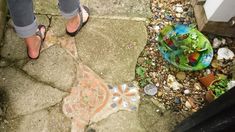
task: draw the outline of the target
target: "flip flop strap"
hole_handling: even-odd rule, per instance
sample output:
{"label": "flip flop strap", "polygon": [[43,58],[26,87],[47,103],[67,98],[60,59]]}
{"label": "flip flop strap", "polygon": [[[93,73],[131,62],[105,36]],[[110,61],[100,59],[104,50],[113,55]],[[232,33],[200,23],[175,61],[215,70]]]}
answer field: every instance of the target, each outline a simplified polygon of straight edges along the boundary
{"label": "flip flop strap", "polygon": [[39,36],[41,40],[45,39],[41,36],[43,36],[41,30],[42,27],[46,28],[45,27],[44,25],[39,25],[38,27],[38,31],[34,34],[38,36]]}
{"label": "flip flop strap", "polygon": [[78,29],[82,28],[83,22],[83,15],[81,7],[79,7],[79,11],[78,9],[80,17],[80,24],[78,28]]}

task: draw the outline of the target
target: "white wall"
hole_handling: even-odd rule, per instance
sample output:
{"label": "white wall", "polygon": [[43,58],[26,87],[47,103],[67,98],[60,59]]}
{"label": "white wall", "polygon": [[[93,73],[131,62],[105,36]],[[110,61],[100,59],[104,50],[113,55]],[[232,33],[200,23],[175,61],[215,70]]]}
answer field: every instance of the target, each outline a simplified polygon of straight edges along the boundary
{"label": "white wall", "polygon": [[212,21],[225,22],[229,21],[231,18],[235,16],[235,0],[206,0],[206,2],[204,6],[204,7],[208,20]]}

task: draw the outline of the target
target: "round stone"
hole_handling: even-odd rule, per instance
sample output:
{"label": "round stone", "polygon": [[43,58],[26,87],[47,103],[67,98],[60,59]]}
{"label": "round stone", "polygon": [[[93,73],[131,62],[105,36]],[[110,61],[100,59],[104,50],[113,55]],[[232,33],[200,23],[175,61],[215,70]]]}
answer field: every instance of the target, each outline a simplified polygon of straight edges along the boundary
{"label": "round stone", "polygon": [[157,96],[160,97],[163,95],[163,92],[158,92]]}
{"label": "round stone", "polygon": [[184,94],[188,95],[189,93],[190,95],[190,90],[186,89],[185,91],[184,89]]}
{"label": "round stone", "polygon": [[177,79],[181,80],[185,80],[186,76],[185,72],[178,72],[176,75]]}
{"label": "round stone", "polygon": [[201,90],[202,88],[200,84],[199,83],[195,83],[194,86],[195,89],[197,90]]}
{"label": "round stone", "polygon": [[185,106],[190,109],[191,109],[192,106],[191,105],[188,100],[187,102],[186,100]]}
{"label": "round stone", "polygon": [[178,104],[182,103],[181,102],[180,99],[176,97],[175,99],[175,103]]}
{"label": "round stone", "polygon": [[149,84],[144,87],[144,92],[148,95],[154,96],[157,92],[157,87],[156,86],[152,84]]}

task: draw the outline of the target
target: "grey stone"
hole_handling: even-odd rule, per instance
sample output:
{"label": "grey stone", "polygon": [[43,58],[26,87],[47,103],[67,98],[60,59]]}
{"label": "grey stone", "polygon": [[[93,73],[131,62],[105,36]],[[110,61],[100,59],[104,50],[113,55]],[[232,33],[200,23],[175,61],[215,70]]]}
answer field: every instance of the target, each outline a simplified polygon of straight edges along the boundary
{"label": "grey stone", "polygon": [[67,93],[62,92],[56,89],[46,85],[38,82],[28,76],[22,72],[13,68],[0,68],[0,93],[4,93],[4,98],[0,100],[5,100],[5,107],[7,107],[6,116],[8,118],[13,118],[22,115],[28,114],[48,107],[56,104],[61,101],[63,97],[67,95]]}
{"label": "grey stone", "polygon": [[0,60],[0,67],[5,67],[11,64],[10,63],[10,62],[6,60],[6,59],[1,57]]}
{"label": "grey stone", "polygon": [[133,21],[129,20],[120,20],[100,19],[96,19],[92,18],[88,23],[79,33],[76,37],[76,45],[78,50],[78,54],[82,61],[108,82],[111,84],[118,84],[130,81],[134,79],[135,73],[135,68],[138,56],[143,49],[146,43],[147,39],[147,35],[146,28],[144,22]]}
{"label": "grey stone", "polygon": [[[101,1],[93,0],[81,0],[81,2],[80,3],[89,7],[92,16],[106,16],[111,17],[115,16],[120,17],[140,17],[145,18],[149,16],[150,16],[150,1],[148,0],[138,0],[138,3],[137,1],[125,0],[104,0],[106,1],[99,0]],[[35,0],[34,2],[35,8],[35,12],[41,14],[47,14],[56,15],[60,15],[60,13],[59,9],[57,5],[58,1],[56,0],[47,1],[41,0]]]}
{"label": "grey stone", "polygon": [[120,111],[114,114],[113,114],[107,118],[97,123],[90,125],[88,129],[90,129],[91,128],[96,130],[96,132],[144,132],[146,131],[142,128],[138,119],[138,115],[137,112]]}
{"label": "grey stone", "polygon": [[1,47],[0,52],[1,56],[8,59],[13,60],[26,59],[28,57],[27,54],[27,50],[25,45],[23,39],[19,38],[15,32],[14,32],[13,28],[9,27],[9,29],[8,27],[5,33],[7,35],[5,35],[3,47]]}
{"label": "grey stone", "polygon": [[129,17],[141,17],[145,18],[149,16],[150,16],[150,1],[148,0],[140,0],[136,1],[132,0],[104,0],[106,1],[98,0],[100,1],[94,0],[81,0],[81,3],[88,6],[89,7],[91,11],[91,15],[102,16],[107,16],[114,17],[112,16]]}
{"label": "grey stone", "polygon": [[138,113],[140,121],[144,128],[149,132],[169,132],[173,131],[174,127],[186,117],[184,117],[180,115],[177,115],[175,114],[170,111],[161,111],[160,113],[161,108],[152,103],[150,99],[145,98],[145,100],[142,100],[139,107],[139,111]]}
{"label": "grey stone", "polygon": [[48,1],[42,0],[36,0],[32,1],[34,2],[35,13],[42,14],[58,15],[60,15],[59,9],[58,6],[58,0],[52,0]]}
{"label": "grey stone", "polygon": [[49,109],[48,112],[49,110],[48,124],[47,126],[49,131],[47,132],[70,132],[71,126],[71,119],[65,116],[62,111],[62,108],[61,103],[60,105],[56,105],[55,107]]}
{"label": "grey stone", "polygon": [[64,91],[68,91],[72,86],[73,82],[75,78],[76,71],[75,64],[72,57],[63,49],[56,45],[49,48],[42,52],[39,58],[40,59],[29,61],[23,68],[23,70],[27,72],[28,74],[41,81],[49,84]]}
{"label": "grey stone", "polygon": [[49,132],[48,128],[47,130],[48,120],[48,112],[47,110],[43,110],[29,115],[21,116],[20,118],[12,119],[14,120],[9,120],[9,123],[7,124],[6,125],[7,132],[40,132],[44,131],[45,132]]}
{"label": "grey stone", "polygon": [[6,131],[13,132],[43,132],[70,132],[71,122],[67,117],[65,117],[60,109],[61,105],[57,105],[49,109],[45,109],[34,113],[29,115],[22,116],[16,119],[10,120],[9,119],[9,123],[5,125],[6,129]]}
{"label": "grey stone", "polygon": [[[42,24],[46,26],[47,28],[49,25],[49,18],[47,18],[52,16],[48,16],[48,17],[45,15],[36,15],[37,21],[38,24]],[[45,2],[46,2],[46,1],[45,0]]]}
{"label": "grey stone", "polygon": [[15,61],[14,64],[15,66],[21,69],[22,69],[25,64],[27,64],[30,59],[23,59],[21,60]]}
{"label": "grey stone", "polygon": [[63,17],[59,16],[53,16],[51,22],[50,32],[54,33],[52,34],[58,37],[64,36],[65,34],[65,19]]}

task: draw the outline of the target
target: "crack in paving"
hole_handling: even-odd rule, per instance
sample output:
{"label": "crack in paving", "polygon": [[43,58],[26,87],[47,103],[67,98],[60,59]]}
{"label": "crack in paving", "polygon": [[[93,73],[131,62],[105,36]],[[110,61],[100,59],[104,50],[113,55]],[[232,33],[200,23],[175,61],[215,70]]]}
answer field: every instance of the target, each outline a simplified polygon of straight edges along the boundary
{"label": "crack in paving", "polygon": [[7,118],[7,120],[16,120],[21,118],[25,116],[32,115],[41,111],[45,110],[49,112],[50,112],[50,109],[52,109],[58,105],[62,104],[63,100],[63,97],[60,101],[55,104],[49,106],[44,108],[33,111],[25,114],[22,114],[12,118]]}
{"label": "crack in paving", "polygon": [[67,93],[68,95],[69,92],[56,87],[51,84],[47,82],[41,81],[27,73],[27,72],[17,67],[11,67],[14,68],[19,71],[23,73],[31,79],[36,82],[43,84],[47,86],[49,86],[54,89],[61,91],[59,92]]}

